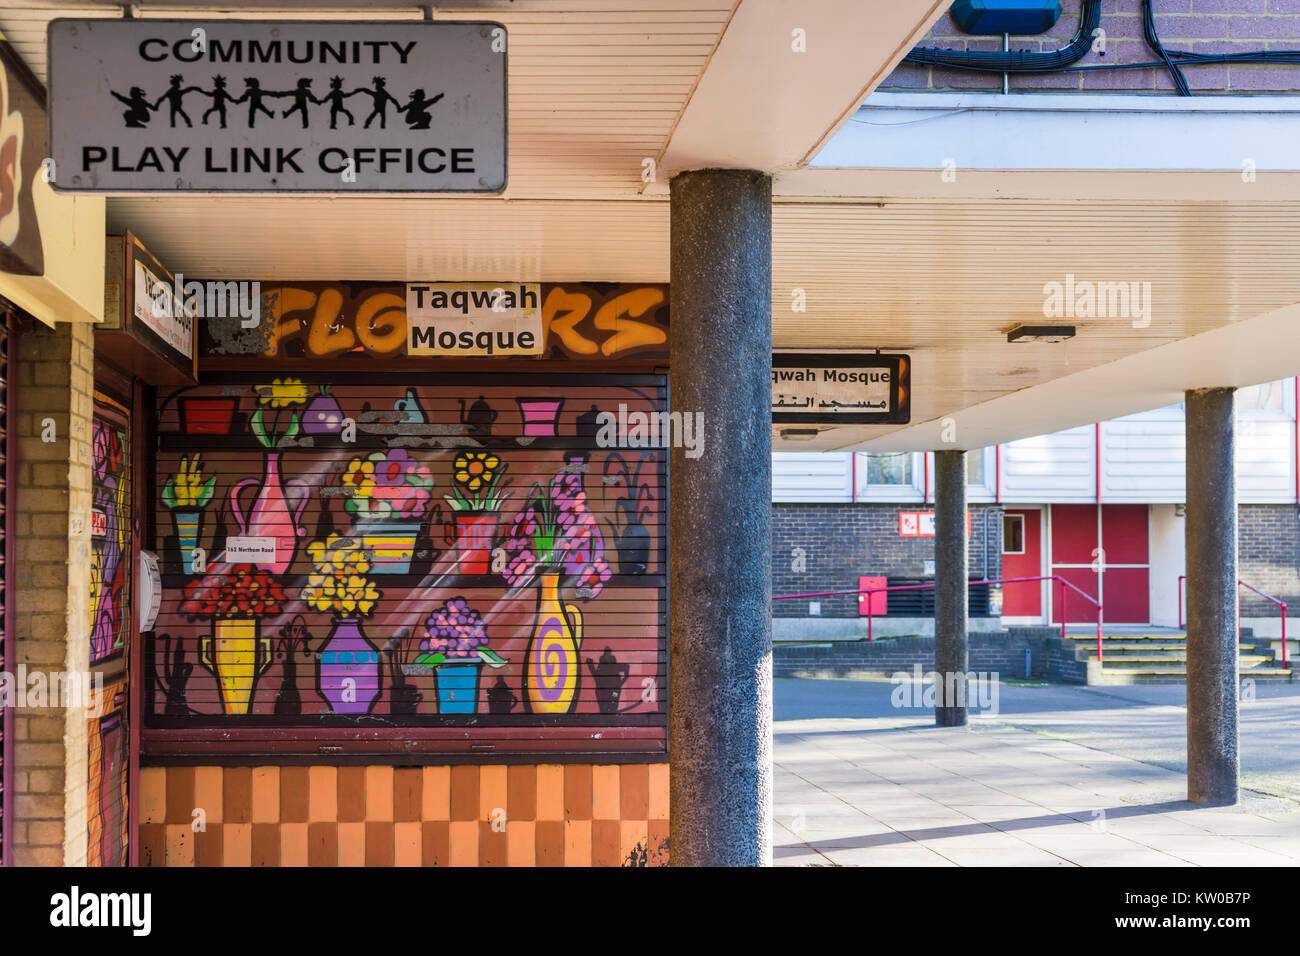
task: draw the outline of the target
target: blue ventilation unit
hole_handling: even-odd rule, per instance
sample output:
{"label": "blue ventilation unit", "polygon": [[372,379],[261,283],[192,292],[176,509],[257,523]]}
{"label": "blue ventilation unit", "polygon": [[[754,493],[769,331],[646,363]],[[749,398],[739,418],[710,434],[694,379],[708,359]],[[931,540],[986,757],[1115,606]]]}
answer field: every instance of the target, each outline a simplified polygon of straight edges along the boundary
{"label": "blue ventilation unit", "polygon": [[981,35],[1031,35],[1046,32],[1056,23],[1063,11],[1059,0],[957,0],[951,9],[951,15],[965,33]]}

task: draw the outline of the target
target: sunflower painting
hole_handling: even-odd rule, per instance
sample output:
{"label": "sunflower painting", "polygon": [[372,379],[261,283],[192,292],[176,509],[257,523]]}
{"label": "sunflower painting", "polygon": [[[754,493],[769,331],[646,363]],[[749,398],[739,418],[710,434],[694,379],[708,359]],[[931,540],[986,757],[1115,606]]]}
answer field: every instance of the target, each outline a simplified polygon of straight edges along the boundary
{"label": "sunflower painting", "polygon": [[496,454],[489,452],[462,451],[456,455],[453,464],[453,492],[443,496],[453,511],[475,511],[498,512],[510,495],[502,492],[509,482],[501,482],[507,467]]}

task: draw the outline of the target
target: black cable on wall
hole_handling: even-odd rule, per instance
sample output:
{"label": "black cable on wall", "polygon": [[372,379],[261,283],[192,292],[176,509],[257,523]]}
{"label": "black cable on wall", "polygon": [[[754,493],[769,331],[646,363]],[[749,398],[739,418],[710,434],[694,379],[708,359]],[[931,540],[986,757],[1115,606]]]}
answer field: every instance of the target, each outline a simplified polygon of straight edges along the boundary
{"label": "black cable on wall", "polygon": [[1001,72],[1083,72],[1097,70],[1165,68],[1169,71],[1175,87],[1180,95],[1193,95],[1182,71],[1184,66],[1211,65],[1300,63],[1300,50],[1258,50],[1229,54],[1208,54],[1166,49],[1158,34],[1152,0],[1142,0],[1143,31],[1146,43],[1160,59],[1152,62],[1094,64],[1083,66],[1072,66],[1091,49],[1093,32],[1100,24],[1100,0],[1083,0],[1078,31],[1067,46],[1048,52],[994,52],[918,47],[905,56],[904,61],[976,71]]}

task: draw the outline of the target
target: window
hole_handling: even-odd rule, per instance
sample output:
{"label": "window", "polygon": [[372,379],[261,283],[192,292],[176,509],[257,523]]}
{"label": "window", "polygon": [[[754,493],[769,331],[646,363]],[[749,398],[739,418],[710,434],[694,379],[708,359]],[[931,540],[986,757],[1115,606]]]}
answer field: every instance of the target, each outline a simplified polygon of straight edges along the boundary
{"label": "window", "polygon": [[1279,412],[1284,410],[1284,385],[1289,384],[1289,380],[1273,382],[1246,388],[1239,389],[1237,393],[1237,407],[1239,411],[1274,411]]}
{"label": "window", "polygon": [[911,485],[913,481],[912,453],[866,453],[866,480],[868,485]]}
{"label": "window", "polygon": [[1019,514],[1003,514],[1003,554],[1025,554],[1024,526],[1024,516]]}
{"label": "window", "polygon": [[966,480],[968,485],[981,486],[985,484],[985,454],[983,449],[967,451],[966,460]]}

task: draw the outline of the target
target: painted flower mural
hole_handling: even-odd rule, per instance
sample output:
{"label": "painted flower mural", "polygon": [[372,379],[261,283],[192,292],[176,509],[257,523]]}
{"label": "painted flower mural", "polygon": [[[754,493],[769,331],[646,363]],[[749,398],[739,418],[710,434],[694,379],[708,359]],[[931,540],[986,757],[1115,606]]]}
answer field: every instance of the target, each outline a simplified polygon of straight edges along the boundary
{"label": "painted flower mural", "polygon": [[[268,567],[276,574],[284,574],[292,564],[298,547],[297,537],[305,536],[306,530],[299,525],[311,494],[310,485],[299,479],[284,481],[281,477],[281,447],[296,437],[301,429],[301,414],[297,407],[306,404],[307,388],[300,380],[288,378],[276,378],[271,385],[257,385],[254,390],[258,397],[258,406],[250,421],[251,431],[265,450],[262,479],[249,478],[235,484],[230,491],[232,513],[241,534],[256,537],[274,537],[276,541],[276,559]],[[259,491],[246,513],[240,498],[241,491],[255,486]],[[298,488],[300,496],[296,504],[290,505],[287,488]],[[274,415],[269,426],[266,419],[267,409],[274,410]],[[287,424],[282,421],[286,410],[290,410]]]}
{"label": "painted flower mural", "polygon": [[[662,562],[665,461],[658,449],[620,456],[598,445],[573,411],[563,415],[556,441],[526,440],[517,414],[500,414],[489,430],[467,431],[458,400],[508,410],[521,392],[502,374],[469,382],[420,371],[417,384],[351,371],[337,381],[295,368],[250,379],[245,371],[159,396],[157,457],[144,468],[155,488],[151,548],[165,554],[163,601],[153,639],[143,643],[143,666],[156,691],[146,705],[160,728],[201,727],[252,739],[269,730],[311,728],[313,735],[442,728],[429,739],[515,740],[520,728],[570,728],[543,749],[563,749],[587,728],[618,726],[631,714],[643,725],[663,719],[661,703],[642,699],[645,680],[662,674]],[[577,413],[620,399],[645,404],[652,400],[601,380],[575,387]],[[184,576],[177,548],[185,520],[195,522],[195,545],[208,549],[205,563]],[[180,402],[231,402],[222,430],[194,431],[198,412]],[[99,435],[99,474],[106,478],[119,455],[107,434]]]}
{"label": "painted flower mural", "polygon": [[472,608],[464,597],[456,597],[443,604],[425,622],[425,636],[418,645],[423,653],[413,663],[436,668],[439,705],[439,713],[475,713],[477,709],[480,669],[484,665],[494,668],[503,667],[507,662],[488,647],[489,641],[481,614]]}
{"label": "painted flower mural", "polygon": [[526,504],[515,517],[506,540],[506,581],[513,587],[524,587],[539,581],[537,617],[525,660],[524,690],[526,707],[537,713],[571,713],[576,705],[581,677],[579,655],[583,634],[583,615],[577,605],[565,603],[560,596],[561,576],[567,577],[581,599],[596,598],[611,575],[604,554],[601,532],[588,508],[580,469],[565,469],[553,477],[544,489],[540,483],[533,486]]}
{"label": "painted flower mural", "polygon": [[124,648],[126,639],[128,597],[130,508],[126,453],[127,432],[124,425],[99,414],[97,409],[92,428],[91,604],[91,622],[90,661],[94,663],[105,659]]}
{"label": "painted flower mural", "polygon": [[189,457],[182,456],[177,472],[169,477],[165,483],[161,495],[163,502],[171,511],[185,574],[192,574],[194,553],[198,547],[202,528],[203,511],[214,497],[216,476],[204,480],[199,453]]}
{"label": "painted flower mural", "polygon": [[213,571],[186,586],[180,610],[192,619],[212,618],[213,632],[200,638],[200,660],[218,681],[224,714],[245,715],[250,710],[257,681],[273,660],[270,640],[259,633],[262,619],[280,614],[288,600],[282,587],[265,568],[247,564],[237,564]]}
{"label": "painted flower mural", "polygon": [[461,451],[453,460],[453,494],[443,496],[453,512],[461,572],[465,574],[487,574],[490,561],[490,554],[499,523],[499,512],[510,495],[503,490],[509,482],[501,482],[507,468],[498,455],[490,452]]}
{"label": "painted flower mural", "polygon": [[334,534],[307,547],[315,567],[299,596],[311,609],[333,615],[334,625],[317,655],[317,681],[320,692],[336,714],[363,714],[369,712],[381,691],[381,670],[378,651],[363,632],[359,619],[373,613],[381,594],[368,576],[372,569],[371,554],[357,537]]}
{"label": "painted flower mural", "polygon": [[342,478],[342,486],[347,497],[344,509],[357,520],[356,533],[372,551],[375,574],[401,574],[409,572],[417,538],[432,499],[434,480],[431,470],[411,457],[405,449],[397,448],[351,459]]}

